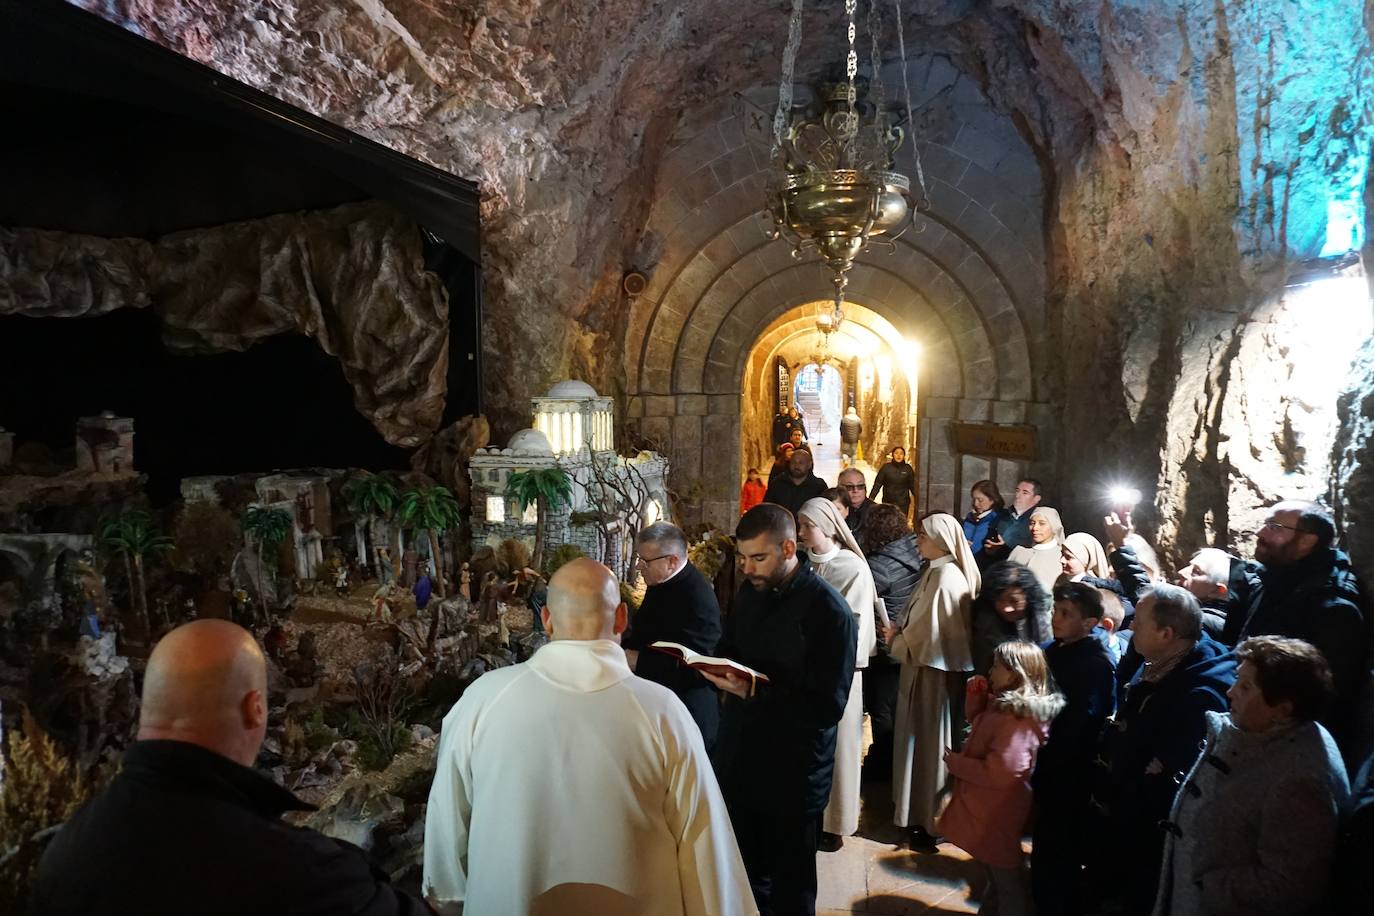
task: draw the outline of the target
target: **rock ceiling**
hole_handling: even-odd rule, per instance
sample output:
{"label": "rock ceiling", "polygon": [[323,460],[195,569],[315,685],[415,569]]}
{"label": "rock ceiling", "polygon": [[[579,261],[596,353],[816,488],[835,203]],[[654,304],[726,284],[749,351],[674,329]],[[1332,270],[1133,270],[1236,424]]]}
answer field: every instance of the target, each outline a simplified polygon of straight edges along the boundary
{"label": "rock ceiling", "polygon": [[[909,53],[940,56],[976,83],[990,107],[1008,120],[1038,163],[1043,204],[1044,310],[1034,330],[1046,352],[1073,356],[1048,360],[1033,397],[1060,406],[1059,440],[1072,446],[1060,470],[1066,488],[1099,467],[1151,454],[1165,510],[1224,497],[1235,461],[1202,419],[1223,413],[1236,329],[1280,294],[1287,262],[1320,255],[1342,208],[1359,213],[1369,150],[1369,45],[1362,4],[1351,0],[1230,0],[1188,4],[1140,3],[1135,0],[910,0],[903,4]],[[654,268],[643,230],[664,188],[659,176],[674,134],[699,111],[776,80],[789,2],[753,0],[450,3],[439,0],[255,0],[126,0],[114,4],[85,0],[83,5],[131,30],[323,117],[482,184],[488,365],[514,364],[490,375],[487,410],[499,437],[521,424],[525,398],[561,375],[580,375],[611,391],[626,391],[627,306],[619,287],[624,270]],[[835,4],[810,3],[804,54],[833,60]],[[1264,434],[1239,431],[1250,450],[1273,450]],[[1182,538],[1204,536],[1199,517]]]}

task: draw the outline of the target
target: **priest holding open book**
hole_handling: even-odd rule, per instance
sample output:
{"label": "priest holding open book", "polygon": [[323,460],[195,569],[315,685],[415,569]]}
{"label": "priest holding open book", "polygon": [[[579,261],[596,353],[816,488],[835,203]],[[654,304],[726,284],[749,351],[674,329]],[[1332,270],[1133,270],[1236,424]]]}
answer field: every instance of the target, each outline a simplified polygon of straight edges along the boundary
{"label": "priest holding open book", "polygon": [[715,743],[719,719],[718,691],[699,674],[674,656],[650,648],[655,641],[673,642],[701,655],[714,655],[721,635],[721,612],[711,583],[688,561],[686,536],[678,527],[663,521],[644,528],[636,539],[637,565],[647,584],[646,594],[621,642],[634,674],[669,688],[680,698],[699,727],[708,752]]}
{"label": "priest holding open book", "polygon": [[797,538],[793,515],[781,506],[765,502],[749,510],[736,526],[737,551],[747,583],[739,590],[716,653],[766,675],[767,680],[728,669],[702,675],[726,693],[715,763],[751,886],[761,914],[814,914],[817,885],[816,859],[822,814],[831,792],[838,727],[849,698],[856,664],[857,628],[849,603],[797,555]]}

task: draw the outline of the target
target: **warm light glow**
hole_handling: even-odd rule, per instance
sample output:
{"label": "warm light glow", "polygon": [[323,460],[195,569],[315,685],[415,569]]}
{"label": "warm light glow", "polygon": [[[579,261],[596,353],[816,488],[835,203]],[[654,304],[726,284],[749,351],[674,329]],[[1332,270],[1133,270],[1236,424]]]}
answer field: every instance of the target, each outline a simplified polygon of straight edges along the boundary
{"label": "warm light glow", "polygon": [[503,496],[488,496],[486,499],[486,518],[487,522],[497,524],[505,523],[505,501]]}
{"label": "warm light glow", "polygon": [[877,377],[877,389],[879,399],[885,401],[891,400],[894,392],[893,385],[893,369],[892,358],[886,353],[879,353],[873,360]]}

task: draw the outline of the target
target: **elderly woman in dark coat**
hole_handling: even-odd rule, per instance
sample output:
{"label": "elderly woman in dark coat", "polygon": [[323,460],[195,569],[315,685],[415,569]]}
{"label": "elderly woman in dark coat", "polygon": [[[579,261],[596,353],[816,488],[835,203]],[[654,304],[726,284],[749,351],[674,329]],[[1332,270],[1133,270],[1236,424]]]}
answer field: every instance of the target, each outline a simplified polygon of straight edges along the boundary
{"label": "elderly woman in dark coat", "polygon": [[[903,513],[895,506],[869,503],[861,536],[861,546],[868,562],[878,597],[884,602],[890,622],[900,627],[904,625],[908,601],[920,578],[923,562],[917,551],[915,537]],[[895,709],[900,669],[899,663],[891,657],[886,645],[880,644],[877,653],[863,673],[864,703],[869,714],[873,740],[864,767],[865,779],[882,781],[891,772]]]}
{"label": "elderly woman in dark coat", "polygon": [[1230,693],[1230,714],[1207,712],[1207,734],[1200,756],[1182,784],[1165,827],[1168,836],[1154,916],[1296,916],[1328,912],[1327,897],[1341,814],[1350,794],[1342,758],[1328,732],[1315,721],[1333,693],[1331,673],[1321,653],[1301,640],[1264,636],[1246,640],[1235,651],[1241,665]]}
{"label": "elderly woman in dark coat", "polygon": [[1020,639],[1040,645],[1053,638],[1050,624],[1052,601],[1033,572],[1019,563],[1004,560],[985,568],[982,589],[972,605],[971,632],[971,649],[975,673],[986,676],[991,666],[993,649],[1002,642]]}

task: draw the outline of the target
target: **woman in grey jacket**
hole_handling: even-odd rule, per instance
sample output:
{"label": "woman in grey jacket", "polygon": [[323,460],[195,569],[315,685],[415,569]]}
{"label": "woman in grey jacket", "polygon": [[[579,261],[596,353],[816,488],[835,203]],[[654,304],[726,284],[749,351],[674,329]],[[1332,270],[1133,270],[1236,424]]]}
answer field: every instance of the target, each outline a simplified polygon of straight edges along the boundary
{"label": "woman in grey jacket", "polygon": [[1244,641],[1236,651],[1240,664],[1236,684],[1230,689],[1231,713],[1208,713],[1208,732],[1200,756],[1180,788],[1165,828],[1168,833],[1155,916],[1299,916],[1323,912],[1330,881],[1339,820],[1350,791],[1341,757],[1328,731],[1314,721],[1331,697],[1332,677],[1322,654],[1304,641],[1277,637],[1257,637]]}

